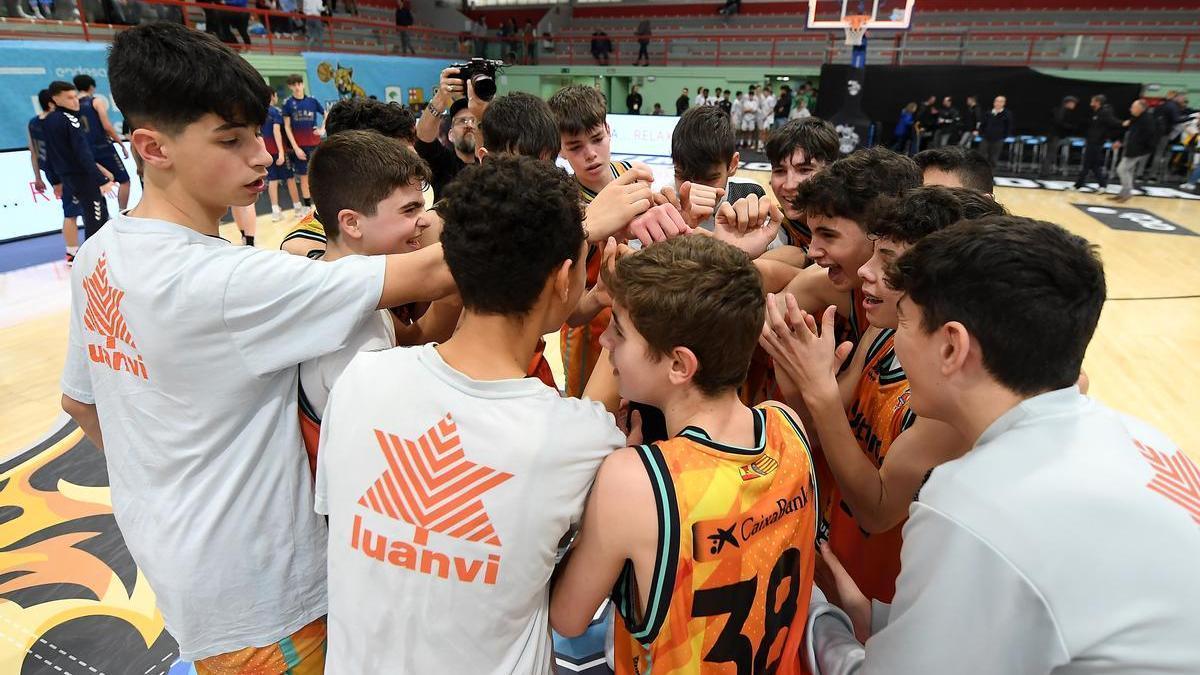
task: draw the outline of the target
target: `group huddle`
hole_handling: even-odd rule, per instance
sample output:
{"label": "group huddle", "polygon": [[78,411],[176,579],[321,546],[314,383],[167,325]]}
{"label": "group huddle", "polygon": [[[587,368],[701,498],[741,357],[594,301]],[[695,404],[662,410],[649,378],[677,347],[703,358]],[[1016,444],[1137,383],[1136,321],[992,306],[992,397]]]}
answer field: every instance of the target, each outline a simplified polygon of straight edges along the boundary
{"label": "group huddle", "polygon": [[[1105,300],[1104,270],[1092,244],[1052,223],[1011,215],[993,199],[988,161],[956,146],[909,157],[876,147],[839,158],[837,132],[816,117],[787,121],[766,138],[773,195],[738,177],[737,133],[719,106],[689,108],[672,135],[675,184],[655,190],[648,166],[611,161],[605,99],[592,87],[566,86],[546,101],[518,92],[483,101],[450,72],[418,128],[395,124],[397,107],[364,99],[336,103],[307,165],[313,210],[291,254],[232,245],[217,236],[220,216],[262,194],[272,157],[259,138],[272,93],[252,66],[211,37],[173,24],[145,24],[116,35],[107,72],[145,173],[143,200],[89,237],[76,256],[63,405],[107,458],[115,516],[132,554],[154,589],[168,629],[199,673],[552,673],[552,634],[581,635],[610,598],[611,664],[616,673],[1188,673],[1200,666],[1199,601],[1200,511],[1167,481],[1162,467],[1197,476],[1191,460],[1156,430],[1090,400],[1081,364]],[[555,387],[541,336],[561,330],[566,392]],[[424,161],[437,124],[452,130],[443,160]],[[189,96],[162,96],[186,77]],[[428,210],[423,192],[432,182],[438,201]]]}

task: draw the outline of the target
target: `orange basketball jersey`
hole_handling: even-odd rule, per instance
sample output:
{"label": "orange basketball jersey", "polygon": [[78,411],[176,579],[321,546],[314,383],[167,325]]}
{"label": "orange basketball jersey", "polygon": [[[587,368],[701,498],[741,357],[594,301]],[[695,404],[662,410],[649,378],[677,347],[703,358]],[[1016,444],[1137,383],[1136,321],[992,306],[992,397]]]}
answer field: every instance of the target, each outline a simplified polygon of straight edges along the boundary
{"label": "orange basketball jersey", "polygon": [[[909,385],[905,374],[894,353],[893,346],[894,331],[889,329],[881,332],[868,348],[864,371],[857,386],[848,416],[851,428],[862,449],[877,468],[881,467],[887,452],[894,440],[916,420],[909,407]],[[834,486],[828,514],[828,535],[832,549],[863,592],[872,599],[891,603],[895,590],[895,582],[899,573],[902,523],[885,532],[868,534],[860,528],[847,504],[843,501],[839,490]]]}
{"label": "orange basketball jersey", "polygon": [[800,650],[813,579],[818,512],[816,488],[808,442],[799,425],[778,407],[753,408],[756,444],[748,449],[714,442],[703,429],[689,427],[663,443],[638,448],[655,493],[658,508],[659,546],[655,565],[646,610],[640,612],[641,596],[631,563],[627,565],[614,587],[613,598],[621,619],[616,621],[615,668],[616,675],[695,673],[703,668],[732,673],[772,672],[787,675],[801,672]]}
{"label": "orange basketball jersey", "polygon": [[[588,324],[578,327],[562,326],[560,333],[560,346],[565,378],[565,391],[568,396],[581,397],[589,377],[596,364],[601,350],[599,339],[608,326],[611,316],[611,310],[605,308]],[[589,289],[597,283],[603,259],[602,246],[594,244],[588,247],[587,262],[587,285]],[[619,177],[631,168],[630,162],[622,161],[610,164],[613,179]],[[585,205],[593,201],[598,193],[579,184],[581,200]]]}

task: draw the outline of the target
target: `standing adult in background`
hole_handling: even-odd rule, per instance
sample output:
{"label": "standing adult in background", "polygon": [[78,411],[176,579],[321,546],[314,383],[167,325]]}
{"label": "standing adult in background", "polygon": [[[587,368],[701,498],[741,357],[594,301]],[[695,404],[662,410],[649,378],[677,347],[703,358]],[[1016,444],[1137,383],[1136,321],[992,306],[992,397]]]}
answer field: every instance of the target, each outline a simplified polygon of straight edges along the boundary
{"label": "standing adult in background", "polygon": [[716,103],[727,116],[732,116],[733,103],[730,99],[730,91],[725,89],[722,99]]}
{"label": "standing adult in background", "polygon": [[759,138],[757,149],[758,153],[764,151],[767,136],[773,124],[774,118],[774,110],[777,103],[777,99],[772,90],[771,85],[765,85],[762,90],[762,96],[760,100],[760,115]]}
{"label": "standing adult in background", "polygon": [[1077,110],[1078,99],[1074,96],[1065,96],[1061,103],[1053,112],[1053,121],[1044,151],[1043,157],[1039,173],[1039,177],[1048,177],[1061,152],[1062,147],[1070,137],[1078,136],[1083,130],[1077,120]]}
{"label": "standing adult in background", "polygon": [[102,193],[108,193],[114,186],[111,176],[95,161],[91,143],[88,139],[79,116],[78,90],[71,82],[55,81],[49,85],[48,92],[55,106],[54,111],[47,115],[42,124],[42,128],[47,150],[47,159],[61,180],[64,194],[69,191],[80,204],[87,239],[94,236],[109,218],[106,200]]}
{"label": "standing adult in background", "polygon": [[783,126],[787,122],[793,103],[792,92],[790,86],[785,84],[781,88],[780,95],[774,107],[774,123],[773,128],[777,129]]}
{"label": "standing adult in background", "polygon": [[1117,119],[1105,96],[1100,93],[1091,98],[1090,105],[1092,113],[1085,137],[1086,141],[1080,173],[1073,187],[1078,190],[1084,187],[1087,177],[1091,174],[1095,174],[1101,193],[1107,188],[1107,177],[1105,163],[1105,143],[1114,137],[1122,127],[1122,123]]}
{"label": "standing adult in background", "polygon": [[960,146],[970,147],[975,137],[979,136],[983,120],[983,112],[978,104],[976,96],[971,95],[966,97],[966,106],[963,116],[964,132],[959,142]]}
{"label": "standing adult in background", "polygon": [[642,107],[643,100],[641,95],[638,91],[638,85],[633,85],[631,91],[626,100],[628,114],[635,115],[639,115]]}
{"label": "standing adult in background", "polygon": [[698,93],[693,103],[696,107],[697,106],[705,105],[707,101],[707,89],[701,88],[703,87],[698,87],[697,91]]}
{"label": "standing adult in background", "polygon": [[302,8],[305,19],[306,45],[311,46],[315,46],[319,45],[323,38],[322,4],[322,0],[302,0]]}
{"label": "standing adult in background", "polygon": [[901,110],[900,115],[894,130],[894,142],[891,148],[894,152],[905,153],[910,151],[914,144],[913,139],[915,132],[915,118],[918,111],[918,106],[916,102],[910,102]]}
{"label": "standing adult in background", "polygon": [[[237,41],[233,33],[235,29],[246,45],[250,45],[251,43],[248,31],[250,14],[244,11],[232,11],[230,12],[224,12],[224,20],[231,43],[235,45]],[[248,4],[248,0],[225,0],[225,4],[231,7],[242,9],[246,9]]]}
{"label": "standing adult in background", "polygon": [[961,113],[953,104],[952,96],[945,96],[942,101],[937,118],[933,144],[934,147],[943,147],[950,144],[951,140],[959,137],[962,124]]}
{"label": "standing adult in background", "polygon": [[1015,129],[1013,115],[1006,107],[1006,96],[995,96],[993,107],[985,116],[979,133],[982,139],[980,150],[990,161],[994,170],[998,164],[1006,139],[1013,134]]}
{"label": "standing adult in background", "polygon": [[[639,24],[635,32],[638,39],[639,49],[638,56],[633,65],[635,66],[639,65],[650,66],[650,57],[648,52],[648,48],[652,32],[649,19],[643,19]],[[644,57],[645,62],[641,63]]]}
{"label": "standing adult in background", "polygon": [[525,63],[528,65],[537,65],[537,36],[536,29],[531,20],[527,19],[523,28],[524,54]]}
{"label": "standing adult in background", "polygon": [[[439,86],[432,99],[418,120],[415,128],[417,140],[414,147],[418,155],[428,163],[432,172],[431,184],[435,199],[440,199],[446,187],[466,165],[475,163],[475,152],[479,142],[478,120],[482,118],[488,104],[477,97],[467,100],[463,81],[457,78],[458,70],[454,68],[446,68],[441,72]],[[439,137],[443,126],[449,127],[445,134],[450,147],[442,144]]]}
{"label": "standing adult in background", "polygon": [[486,58],[487,54],[487,47],[488,29],[485,17],[481,16],[478,21],[474,24],[472,33],[474,40],[475,57]]}
{"label": "standing adult in background", "polygon": [[[1122,186],[1120,193],[1112,198],[1119,202],[1125,202],[1131,198],[1134,180],[1155,149],[1156,133],[1154,115],[1147,114],[1148,106],[1143,99],[1133,101],[1130,108],[1131,118],[1123,123],[1127,130],[1123,144],[1124,154],[1116,169]],[[1114,148],[1122,146],[1119,141]]]}
{"label": "standing adult in background", "polygon": [[414,18],[411,7],[412,5],[411,0],[398,0],[395,17],[395,21],[399,35],[400,43],[398,49],[401,54],[416,54],[415,50],[412,46],[410,37],[409,30],[414,24]]}
{"label": "standing adult in background", "polygon": [[933,133],[936,127],[939,111],[936,96],[930,95],[920,106],[915,116],[915,122],[913,136],[913,141],[910,154],[915,154],[932,143]]}
{"label": "standing adult in background", "polygon": [[689,91],[687,87],[683,88],[680,97],[675,101],[676,115],[680,116],[687,110],[690,105],[690,100]]}
{"label": "standing adult in background", "polygon": [[128,158],[129,152],[125,147],[121,136],[112,124],[108,115],[109,103],[103,96],[96,96],[96,80],[87,74],[78,74],[72,80],[78,92],[78,116],[83,124],[84,131],[91,145],[95,161],[107,171],[118,185],[118,205],[121,212],[127,208],[130,192],[130,178],[123,162],[114,146],[119,149],[122,158]]}

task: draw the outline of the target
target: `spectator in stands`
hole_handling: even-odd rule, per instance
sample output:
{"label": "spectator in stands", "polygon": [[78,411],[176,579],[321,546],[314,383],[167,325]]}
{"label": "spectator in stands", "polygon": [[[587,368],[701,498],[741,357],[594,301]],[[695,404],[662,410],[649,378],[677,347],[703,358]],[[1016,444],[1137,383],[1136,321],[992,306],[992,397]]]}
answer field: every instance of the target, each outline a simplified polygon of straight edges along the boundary
{"label": "spectator in stands", "polygon": [[502,59],[510,63],[516,63],[516,42],[514,37],[517,32],[516,19],[510,18],[502,22],[499,31],[499,35],[502,48]]}
{"label": "spectator in stands", "polygon": [[1105,144],[1121,130],[1122,124],[1116,117],[1105,96],[1100,93],[1091,98],[1090,104],[1092,115],[1086,133],[1086,140],[1080,173],[1074,186],[1077,191],[1084,188],[1087,177],[1092,174],[1096,176],[1100,192],[1107,188],[1107,176],[1105,166]]}
{"label": "spectator in stands", "polygon": [[1077,117],[1077,109],[1078,99],[1074,96],[1065,96],[1060,105],[1053,112],[1053,121],[1044,150],[1039,176],[1044,178],[1049,176],[1061,153],[1061,148],[1069,142],[1069,138],[1080,135],[1082,128]]}
{"label": "spectator in stands", "polygon": [[[394,46],[393,50],[398,51],[402,54],[409,54],[416,55],[415,49],[412,47],[409,30],[414,25],[414,17],[412,11],[412,4],[411,0],[398,0],[395,16],[395,21],[400,42],[399,46]],[[351,0],[347,0],[347,5],[350,6]],[[358,10],[356,4],[354,9]]]}
{"label": "spectator in stands", "polygon": [[943,147],[950,144],[951,140],[959,138],[962,124],[961,114],[958,109],[954,106],[952,97],[944,96],[937,118],[933,146],[938,147]]}
{"label": "spectator in stands", "polygon": [[[237,31],[246,45],[250,45],[251,43],[248,31],[250,15],[249,12],[242,11],[224,12],[224,19],[225,25]],[[248,0],[225,0],[225,4],[231,7],[246,9],[248,4]],[[232,30],[227,29],[231,43],[236,44],[236,39],[232,34]]]}
{"label": "spectator in stands", "polygon": [[727,17],[740,12],[741,4],[741,0],[725,0],[723,6],[718,11],[720,15]]}
{"label": "spectator in stands", "polygon": [[630,93],[627,97],[626,101],[628,114],[635,115],[639,115],[643,104],[643,99],[641,95],[638,91],[638,85],[632,85]]}
{"label": "spectator in stands", "polygon": [[900,111],[900,115],[894,130],[894,142],[891,149],[896,152],[910,154],[913,146],[914,128],[919,105],[915,102],[910,102]]}
{"label": "spectator in stands", "polygon": [[475,52],[475,56],[481,58],[486,58],[487,54],[487,48],[488,28],[485,16],[480,16],[479,20],[473,25],[473,39]]}
{"label": "spectator in stands", "polygon": [[662,104],[657,102],[653,105],[652,116],[663,116],[665,113],[662,107]]}
{"label": "spectator in stands", "polygon": [[683,88],[680,96],[676,101],[676,115],[681,116],[688,108],[690,104],[689,88]]}
{"label": "spectator in stands", "polygon": [[[1153,115],[1147,114],[1148,106],[1144,100],[1138,99],[1133,102],[1130,109],[1131,117],[1123,123],[1127,130],[1123,144],[1124,154],[1116,170],[1122,186],[1120,193],[1112,198],[1119,202],[1125,202],[1131,198],[1134,180],[1155,149],[1156,129]],[[1121,147],[1122,143],[1118,142],[1113,148]]]}
{"label": "spectator in stands", "polygon": [[317,46],[323,39],[322,0],[302,0],[302,5],[303,13],[306,17],[305,23],[306,43],[309,46]]}
{"label": "spectator in stands", "polygon": [[780,95],[777,100],[774,107],[774,120],[773,129],[779,129],[787,122],[793,103],[792,92],[790,86],[785,84],[781,88]]}
{"label": "spectator in stands", "polygon": [[[634,66],[641,65],[649,67],[650,63],[650,57],[648,52],[648,48],[650,41],[650,37],[652,33],[649,19],[643,19],[639,24],[634,34],[638,37],[639,51]],[[644,57],[645,62],[641,63]]]}
{"label": "spectator in stands", "polygon": [[979,132],[982,139],[980,150],[990,161],[994,169],[998,164],[1001,152],[1005,144],[1005,139],[1013,135],[1015,128],[1013,115],[1006,107],[1006,97],[1001,95],[995,97],[992,109],[985,116]]}
{"label": "spectator in stands", "polygon": [[524,33],[523,37],[524,43],[524,51],[525,63],[528,65],[537,65],[537,36],[536,29],[531,20],[527,19],[524,26]]}
{"label": "spectator in stands", "polygon": [[912,146],[910,154],[915,154],[923,147],[927,147],[932,141],[939,113],[936,96],[930,95],[919,107],[915,117],[915,122],[913,131]]}
{"label": "spectator in stands", "polygon": [[983,112],[977,101],[977,96],[971,95],[966,97],[966,108],[962,117],[964,126],[964,132],[959,142],[959,146],[970,146],[975,138],[979,135],[983,120]]}

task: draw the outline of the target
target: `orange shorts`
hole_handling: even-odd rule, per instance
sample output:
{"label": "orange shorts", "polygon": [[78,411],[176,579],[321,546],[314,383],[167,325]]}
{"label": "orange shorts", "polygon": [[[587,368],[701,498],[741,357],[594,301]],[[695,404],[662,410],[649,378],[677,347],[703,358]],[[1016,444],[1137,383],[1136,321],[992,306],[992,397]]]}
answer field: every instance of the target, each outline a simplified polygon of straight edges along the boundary
{"label": "orange shorts", "polygon": [[193,664],[198,675],[320,675],[324,672],[326,645],[326,618],[322,617],[305,626],[290,636],[274,644],[262,647],[251,647],[198,660]]}

